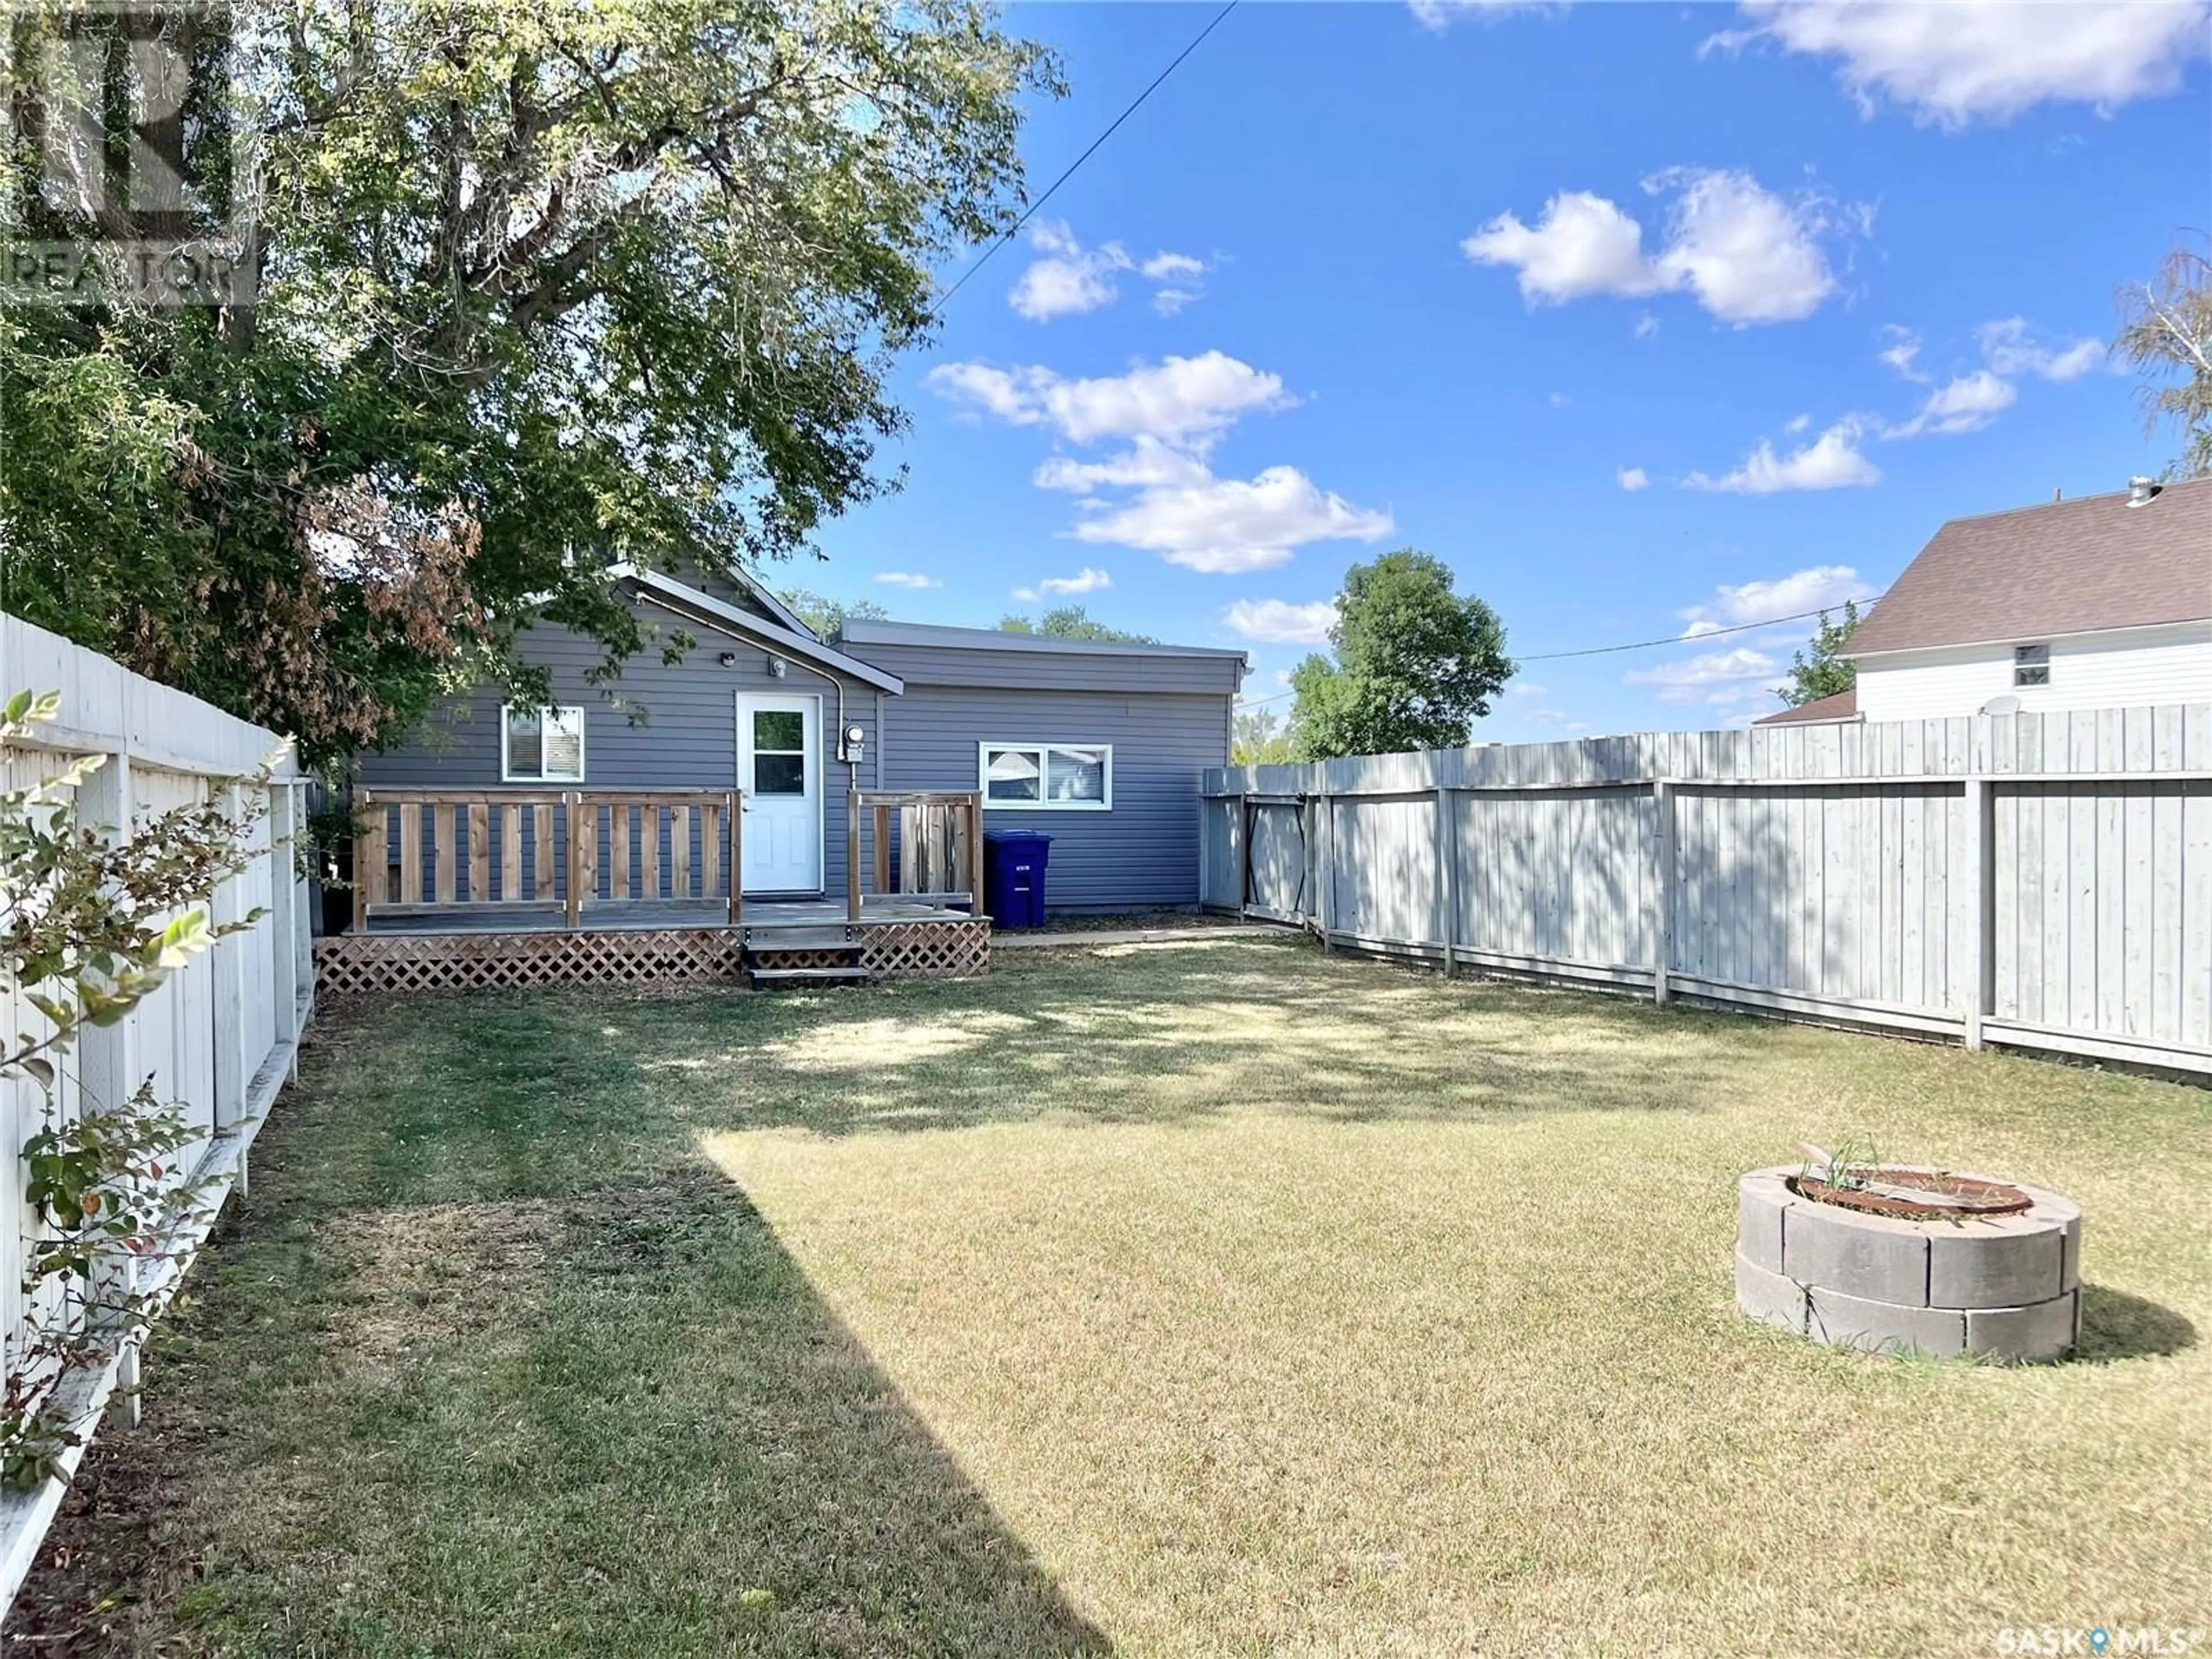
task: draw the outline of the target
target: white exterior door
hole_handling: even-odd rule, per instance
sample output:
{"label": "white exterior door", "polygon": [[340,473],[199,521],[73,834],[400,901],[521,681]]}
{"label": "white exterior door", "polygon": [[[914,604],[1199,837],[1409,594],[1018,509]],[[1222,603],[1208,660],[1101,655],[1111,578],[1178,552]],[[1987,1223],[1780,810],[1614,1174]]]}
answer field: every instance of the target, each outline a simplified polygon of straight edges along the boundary
{"label": "white exterior door", "polygon": [[748,893],[816,892],[823,888],[823,790],[819,753],[820,698],[808,694],[759,694],[737,693],[738,775],[743,795],[741,869],[744,890]]}

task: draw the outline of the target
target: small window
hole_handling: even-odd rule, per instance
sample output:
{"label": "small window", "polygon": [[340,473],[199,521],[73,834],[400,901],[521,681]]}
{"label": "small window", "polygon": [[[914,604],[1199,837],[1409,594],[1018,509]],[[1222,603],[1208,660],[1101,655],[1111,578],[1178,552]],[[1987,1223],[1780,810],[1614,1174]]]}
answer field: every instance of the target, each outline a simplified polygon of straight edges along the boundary
{"label": "small window", "polygon": [[756,709],[752,714],[752,768],[751,793],[757,796],[785,795],[804,796],[807,790],[805,772],[806,744],[805,715],[799,710]]}
{"label": "small window", "polygon": [[529,707],[509,705],[503,709],[502,779],[513,782],[579,782],[584,780],[584,710],[579,707]]}
{"label": "small window", "polygon": [[2014,647],[2014,686],[2019,687],[2043,686],[2050,684],[2050,646],[2046,643],[2018,646]]}
{"label": "small window", "polygon": [[989,807],[1071,811],[1108,811],[1112,805],[1112,750],[1110,745],[986,743],[981,745],[979,786]]}

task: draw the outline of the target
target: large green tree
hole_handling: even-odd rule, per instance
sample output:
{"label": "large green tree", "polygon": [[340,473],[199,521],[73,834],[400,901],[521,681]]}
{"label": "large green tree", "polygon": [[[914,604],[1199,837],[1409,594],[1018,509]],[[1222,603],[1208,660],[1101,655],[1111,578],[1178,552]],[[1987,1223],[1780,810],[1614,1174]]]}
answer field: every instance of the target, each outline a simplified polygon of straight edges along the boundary
{"label": "large green tree", "polygon": [[777,590],[777,598],[824,641],[841,641],[847,622],[854,620],[887,620],[890,613],[884,606],[870,600],[842,601],[803,587],[793,586]]}
{"label": "large green tree", "polygon": [[1504,629],[1492,607],[1477,597],[1456,593],[1450,568],[1434,556],[1407,548],[1349,568],[1329,635],[1334,658],[1310,654],[1291,673],[1296,698],[1290,724],[1290,739],[1303,759],[1464,746],[1474,720],[1488,714],[1492,696],[1516,672],[1504,650]]}
{"label": "large green tree", "polygon": [[2212,257],[2195,247],[2181,246],[2171,252],[2155,280],[2121,290],[2123,326],[2112,349],[2144,375],[2142,397],[2148,428],[2169,422],[2180,430],[2183,451],[2168,470],[2169,476],[2186,478],[2212,475]]}
{"label": "large green tree", "polygon": [[1002,617],[998,625],[1000,631],[1098,641],[1143,644],[1158,643],[1152,635],[1114,627],[1091,618],[1085,607],[1077,604],[1048,608],[1037,619],[1017,613]]}
{"label": "large green tree", "polygon": [[[0,579],[8,608],[335,756],[397,738],[441,689],[488,672],[530,684],[511,647],[539,614],[596,638],[608,673],[644,641],[603,574],[605,562],[757,566],[793,553],[822,520],[887,487],[874,447],[903,420],[883,384],[888,362],[933,327],[933,269],[951,252],[1003,230],[1019,202],[1018,100],[1058,84],[1050,59],[963,0],[275,0],[237,10],[231,111],[201,112],[192,202],[231,182],[223,133],[243,130],[258,160],[256,227],[243,252],[258,303],[163,308],[137,303],[119,281],[69,303],[0,308]],[[13,13],[10,143],[0,153],[0,237],[66,238],[83,227],[45,165],[38,118],[82,96],[112,105],[127,54],[54,52],[35,6]]]}
{"label": "large green tree", "polygon": [[1856,661],[1842,654],[1862,619],[1856,602],[1846,600],[1839,621],[1832,621],[1828,611],[1820,612],[1809,649],[1795,652],[1788,684],[1776,693],[1785,705],[1793,708],[1852,689],[1856,683]]}
{"label": "large green tree", "polygon": [[1240,766],[1293,763],[1299,757],[1283,721],[1271,708],[1255,707],[1236,711],[1232,721],[1231,764]]}

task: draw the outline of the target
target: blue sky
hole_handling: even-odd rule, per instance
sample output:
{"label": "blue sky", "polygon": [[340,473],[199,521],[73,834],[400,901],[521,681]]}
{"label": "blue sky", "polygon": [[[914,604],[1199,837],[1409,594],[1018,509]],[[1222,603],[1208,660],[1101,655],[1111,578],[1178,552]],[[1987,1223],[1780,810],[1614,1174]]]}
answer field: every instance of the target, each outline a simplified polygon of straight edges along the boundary
{"label": "blue sky", "polygon": [[[2057,7],[1292,4],[1247,2],[948,306],[941,340],[894,377],[915,428],[885,458],[911,470],[905,490],[830,526],[798,580],[914,620],[975,625],[1071,598],[1103,619],[1182,642],[1249,647],[1253,699],[1277,696],[1352,562],[1403,544],[1436,553],[1501,614],[1516,657],[1687,635],[1881,591],[1947,517],[2118,488],[2176,453],[2171,433],[2144,437],[2131,378],[2107,363],[2117,284],[2148,276],[2180,235],[2212,225],[2212,14],[2203,4]],[[1797,623],[1622,654],[1529,662],[1478,737],[1507,739],[1735,723],[1777,706],[1768,689],[1810,624]],[[1035,112],[1023,141],[1036,188],[1053,179],[1203,25],[1212,6],[1023,4],[1009,22],[1063,53],[1073,95]]]}

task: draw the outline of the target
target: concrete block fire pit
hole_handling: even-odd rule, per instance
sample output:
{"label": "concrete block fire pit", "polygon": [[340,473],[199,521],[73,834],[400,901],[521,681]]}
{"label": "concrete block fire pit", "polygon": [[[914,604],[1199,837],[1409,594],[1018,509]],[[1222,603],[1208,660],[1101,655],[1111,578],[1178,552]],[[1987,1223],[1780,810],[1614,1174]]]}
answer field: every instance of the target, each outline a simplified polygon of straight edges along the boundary
{"label": "concrete block fire pit", "polygon": [[1735,1271],[1739,1308],[1751,1316],[1830,1344],[1938,1356],[1986,1354],[2019,1361],[2056,1361],[2075,1347],[2079,1334],[2081,1212],[2069,1200],[2034,1188],[1908,1165],[1856,1171],[1834,1187],[1795,1164],[1757,1170],[1741,1176]]}

